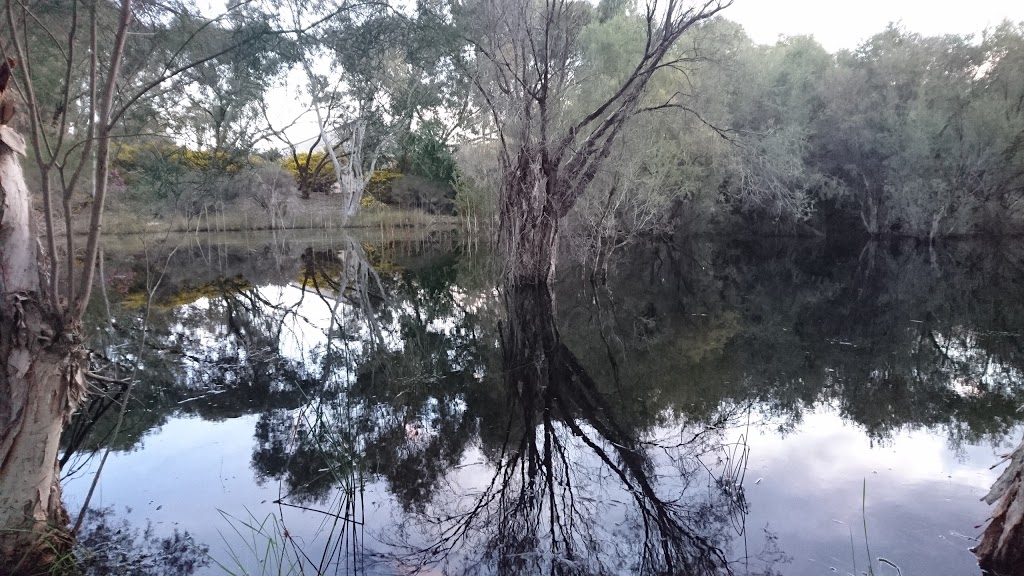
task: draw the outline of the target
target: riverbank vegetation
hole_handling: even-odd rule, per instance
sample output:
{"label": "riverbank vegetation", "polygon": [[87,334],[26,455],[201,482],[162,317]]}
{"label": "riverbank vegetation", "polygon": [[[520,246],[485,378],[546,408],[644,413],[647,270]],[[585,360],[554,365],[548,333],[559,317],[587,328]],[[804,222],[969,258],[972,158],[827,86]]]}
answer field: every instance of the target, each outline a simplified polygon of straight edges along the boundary
{"label": "riverbank vegetation", "polygon": [[[527,396],[545,388],[550,375],[566,374],[589,386],[569,349],[555,360],[546,353],[559,339],[549,287],[560,251],[575,250],[582,260],[608,270],[608,256],[638,236],[721,234],[904,235],[931,241],[948,236],[1024,234],[1024,24],[1002,23],[977,36],[925,37],[893,25],[851,50],[829,53],[811,37],[795,37],[760,46],[727,18],[730,0],[599,1],[427,0],[418,3],[261,1],[227,2],[219,14],[193,0],[31,0],[4,3],[0,39],[0,359],[0,572],[27,573],[49,565],[73,543],[56,466],[60,435],[95,380],[82,323],[102,270],[101,236],[110,231],[171,230],[222,232],[236,229],[369,226],[381,228],[445,220],[498,239],[507,317],[501,329],[509,365],[539,367],[543,374],[523,374]],[[376,272],[359,245],[350,243],[333,289],[344,293],[349,276],[365,287]]]}
{"label": "riverbank vegetation", "polygon": [[[894,24],[852,49],[829,54],[813,37],[786,37],[769,46],[755,43],[724,13],[694,22],[669,49],[607,151],[607,159],[567,215],[564,232],[586,251],[599,253],[639,234],[901,235],[928,239],[969,235],[1018,235],[1024,227],[1024,26],[1006,21],[975,36],[923,36]],[[209,59],[179,74],[172,89],[144,97],[113,126],[108,215],[117,231],[206,228],[212,213],[211,229],[331,227],[343,224],[361,208],[382,213],[394,208],[455,217],[475,230],[497,224],[502,185],[501,138],[518,120],[514,93],[502,96],[484,42],[488,37],[514,43],[513,31],[487,30],[485,3],[426,3],[413,10],[384,6],[357,9],[340,5],[314,13],[295,8],[295,19],[328,18],[315,33],[285,34],[287,19],[254,5],[212,18],[185,2],[173,18],[142,22],[152,36],[131,63],[131,76],[141,83],[156,73],[144,56],[179,48],[183,35],[194,34],[183,53]],[[558,22],[572,35],[571,53],[561,65],[572,78],[559,93],[559,126],[602,104],[633,73],[644,34],[644,13],[629,3],[573,4],[573,15]],[[32,13],[51,30],[61,30],[71,8],[50,6]],[[63,71],[58,61],[35,63],[37,82],[59,85]],[[89,194],[69,204],[77,230],[88,228]],[[358,158],[360,202],[351,202],[352,167]],[[281,94],[295,94],[302,107],[280,110]],[[290,127],[302,117],[310,122],[305,134]],[[316,64],[306,80],[303,62]],[[41,108],[59,110],[59,99]],[[58,222],[65,206],[53,206]],[[429,221],[399,216],[403,223]]]}

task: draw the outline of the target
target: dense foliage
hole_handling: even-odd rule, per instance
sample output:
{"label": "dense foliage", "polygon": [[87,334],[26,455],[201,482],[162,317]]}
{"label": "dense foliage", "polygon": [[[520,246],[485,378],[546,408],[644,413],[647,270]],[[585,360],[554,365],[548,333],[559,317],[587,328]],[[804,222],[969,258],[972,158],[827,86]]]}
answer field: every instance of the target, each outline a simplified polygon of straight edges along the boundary
{"label": "dense foliage", "polygon": [[[1024,233],[1024,25],[1005,22],[976,36],[923,36],[893,24],[854,49],[829,54],[813,37],[786,37],[771,45],[756,44],[726,15],[693,27],[673,49],[673,64],[658,68],[634,117],[615,142],[607,163],[574,208],[569,229],[586,251],[618,246],[624,239],[651,232],[910,235],[918,238]],[[377,200],[494,221],[499,187],[497,131],[504,108],[484,97],[489,79],[473,34],[482,27],[483,0],[437,1],[408,6],[330,2],[314,7],[297,4],[243,3],[216,15],[189,1],[137,4],[137,33],[126,46],[122,100],[138,91],[116,126],[115,194],[135,209],[159,214],[245,200],[258,194],[231,181],[237,176],[245,183],[271,158],[296,179],[289,193],[301,198],[335,193],[353,161],[365,175],[366,193]],[[643,10],[629,2],[574,3],[574,70],[560,102],[566,122],[605,99],[636,66],[643,39]],[[64,50],[58,38],[67,35],[71,7],[46,1],[35,7],[33,78],[43,114],[62,115],[60,96],[67,72],[59,59],[44,56]],[[99,3],[97,49],[109,52],[116,7]],[[77,83],[88,67],[88,37],[80,36],[70,80]],[[404,175],[376,196],[374,170]],[[142,89],[177,66],[183,70],[147,92]],[[67,131],[85,120],[69,110]]]}
{"label": "dense foliage", "polygon": [[[577,213],[585,231],[615,235],[640,230],[654,230],[845,234],[859,232],[935,238],[939,236],[1019,233],[1024,231],[1024,53],[1024,27],[1006,22],[976,38],[960,36],[924,37],[893,25],[853,49],[830,54],[811,37],[785,38],[770,46],[754,44],[737,25],[721,19],[691,34],[686,66],[664,71],[648,97],[649,112],[640,115],[620,144],[619,161]],[[636,36],[636,17],[624,13],[589,24],[585,45],[589,60],[588,81],[599,87],[629,70],[630,43]]]}

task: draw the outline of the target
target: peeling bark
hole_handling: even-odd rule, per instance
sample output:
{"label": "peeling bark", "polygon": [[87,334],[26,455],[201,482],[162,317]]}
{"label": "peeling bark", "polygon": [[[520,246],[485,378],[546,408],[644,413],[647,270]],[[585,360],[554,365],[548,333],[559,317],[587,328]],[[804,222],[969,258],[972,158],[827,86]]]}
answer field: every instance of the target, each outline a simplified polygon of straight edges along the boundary
{"label": "peeling bark", "polygon": [[990,505],[995,504],[991,519],[982,536],[980,544],[975,550],[981,568],[989,572],[994,576],[1024,576],[1024,442],[1006,459],[1010,462],[983,500]]}
{"label": "peeling bark", "polygon": [[0,374],[0,531],[0,575],[34,573],[51,562],[67,542],[68,517],[62,504],[57,456],[61,431],[85,393],[82,368],[85,358],[82,347],[61,328],[59,319],[48,313],[40,302],[28,293],[7,294],[0,308],[0,358],[7,359]]}
{"label": "peeling bark", "polygon": [[51,301],[43,296],[30,198],[16,153],[24,152],[24,143],[18,134],[6,126],[0,126],[0,181],[4,206],[0,223],[0,576],[45,573],[47,567],[68,543],[67,532],[68,517],[61,502],[57,456],[61,431],[85,393],[84,373],[85,351],[77,336],[76,325],[66,325],[62,311],[53,308]]}

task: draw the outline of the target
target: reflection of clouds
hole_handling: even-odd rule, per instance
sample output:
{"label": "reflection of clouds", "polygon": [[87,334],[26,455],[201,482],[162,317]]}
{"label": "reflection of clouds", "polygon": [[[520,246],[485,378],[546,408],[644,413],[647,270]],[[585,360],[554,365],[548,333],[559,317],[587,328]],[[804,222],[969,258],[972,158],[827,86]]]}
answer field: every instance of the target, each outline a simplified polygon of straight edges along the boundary
{"label": "reflection of clouds", "polygon": [[[739,525],[730,522],[743,514],[742,496],[728,497],[714,481],[723,464],[718,433],[676,424],[649,430],[639,443],[646,448],[629,448],[604,437],[598,428],[580,419],[571,424],[555,421],[538,422],[499,453],[484,452],[477,444],[466,449],[459,465],[452,467],[443,480],[446,487],[420,513],[394,519],[403,526],[399,539],[394,528],[387,528],[378,537],[398,550],[422,548],[423,553],[405,556],[399,552],[395,558],[416,568],[437,564],[448,574],[535,573],[623,574],[648,573],[665,562],[677,569],[692,569],[701,574],[732,573],[716,560],[719,547],[729,548]],[[765,560],[751,558],[751,565],[765,567]]]}
{"label": "reflection of clouds", "polygon": [[[283,513],[292,537],[313,552],[325,546],[322,515],[287,508],[282,511],[273,501],[281,496],[277,483],[259,484],[251,467],[252,435],[259,416],[252,415],[215,422],[192,418],[173,418],[148,439],[145,449],[129,453],[113,453],[107,462],[92,502],[94,506],[115,506],[119,511],[127,508],[126,518],[141,526],[151,519],[156,535],[164,535],[175,529],[191,533],[197,542],[209,546],[211,557],[233,569],[232,557],[237,556],[246,563],[247,573],[260,574],[267,570],[250,548],[254,534],[243,529],[237,534],[221,515],[222,511],[236,518],[264,520],[268,515]],[[366,485],[365,496],[368,512],[366,516],[367,532],[377,532],[396,507],[383,481]],[[98,459],[92,459],[81,476],[65,483],[64,494],[70,509],[77,510],[89,487]],[[219,576],[225,573],[215,562],[196,572],[197,576]],[[367,547],[373,549],[377,543],[367,540]]]}
{"label": "reflection of clouds", "polygon": [[784,437],[771,434],[752,435],[749,441],[752,447],[752,462],[760,460],[773,462],[775,470],[802,470],[803,481],[798,484],[800,491],[814,490],[827,491],[841,481],[891,470],[903,485],[945,480],[967,487],[987,490],[997,473],[989,469],[993,451],[982,447],[966,447],[969,457],[961,461],[950,451],[946,438],[922,431],[894,433],[884,447],[874,447],[857,424],[845,422],[836,413],[819,409],[807,412],[797,431]]}
{"label": "reflection of clouds", "polygon": [[[865,566],[861,504],[862,480],[867,477],[867,517],[873,555],[889,558],[900,564],[905,574],[975,574],[973,557],[966,550],[973,543],[958,535],[976,536],[975,526],[988,512],[979,500],[998,471],[987,470],[995,460],[989,447],[967,447],[967,461],[960,462],[949,452],[942,437],[923,432],[897,434],[886,448],[873,448],[858,426],[845,424],[835,413],[814,412],[791,434],[780,438],[769,423],[747,435],[752,452],[745,485],[751,512],[746,524],[752,554],[761,548],[762,528],[766,525],[779,535],[779,547],[795,559],[781,571],[794,576],[828,573],[834,565],[839,573],[850,572],[850,534],[852,530],[860,570]],[[276,484],[258,486],[249,467],[255,415],[218,422],[174,418],[148,439],[145,450],[113,454],[101,481],[96,504],[132,508],[133,522],[151,518],[159,529],[172,526],[192,532],[200,542],[210,545],[215,558],[226,558],[225,536],[236,551],[245,549],[216,510],[223,510],[239,518],[278,512],[272,501],[279,496]],[[579,497],[599,529],[624,546],[629,495],[569,433],[559,429],[558,436],[571,443],[577,456],[571,460]],[[494,476],[494,464],[474,443],[445,477],[444,493],[467,499],[479,496]],[[382,480],[366,485],[367,547],[385,551],[379,540],[392,534],[393,522],[405,522],[405,516]],[[297,539],[316,551],[323,515],[288,510],[288,528]],[[652,450],[655,475],[667,497],[683,487],[669,460]],[[647,437],[660,443],[690,437],[673,425],[652,429]],[[68,483],[64,491],[73,507],[88,488],[90,473]],[[733,557],[741,555],[740,540],[733,540]],[[422,533],[410,541],[425,543]],[[688,489],[698,492],[702,485],[696,483]],[[731,429],[736,438],[745,430]]]}
{"label": "reflection of clouds", "polygon": [[[851,553],[855,553],[860,571],[866,564],[864,521],[868,523],[868,539],[873,556],[891,559],[902,567],[903,573],[938,574],[977,574],[976,561],[968,551],[979,531],[973,528],[989,514],[981,500],[999,471],[988,469],[996,460],[991,446],[964,446],[959,455],[951,450],[942,434],[922,430],[895,432],[883,447],[873,443],[858,425],[845,422],[833,410],[809,410],[795,432],[779,437],[770,426],[749,436],[751,455],[746,484],[751,513],[746,523],[751,530],[768,524],[779,536],[779,547],[795,559],[787,574],[819,574],[835,567],[839,573],[853,572]],[[851,552],[851,535],[855,543]]]}

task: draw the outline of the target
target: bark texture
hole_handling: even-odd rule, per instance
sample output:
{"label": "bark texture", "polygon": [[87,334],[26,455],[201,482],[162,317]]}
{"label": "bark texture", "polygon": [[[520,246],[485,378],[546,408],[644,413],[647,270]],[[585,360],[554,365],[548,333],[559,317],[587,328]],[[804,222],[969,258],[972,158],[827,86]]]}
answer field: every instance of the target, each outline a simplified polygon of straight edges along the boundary
{"label": "bark texture", "polygon": [[1008,466],[983,500],[987,503],[996,505],[989,524],[983,533],[980,544],[975,550],[980,566],[994,576],[1024,576],[1024,442],[1008,458]]}
{"label": "bark texture", "polygon": [[31,197],[26,185],[17,154],[25,154],[25,141],[17,132],[5,125],[0,125],[0,294],[22,292],[39,292],[39,266],[35,247],[37,243],[32,224]]}
{"label": "bark texture", "polygon": [[19,135],[6,126],[0,126],[0,187],[3,205],[0,223],[0,576],[46,573],[47,568],[66,545],[68,518],[61,501],[57,456],[61,431],[85,393],[83,368],[86,357],[74,326],[66,325],[62,315],[42,294],[31,203],[17,156],[25,148]]}
{"label": "bark texture", "polygon": [[65,546],[68,518],[61,501],[57,455],[62,429],[85,391],[81,368],[85,356],[77,342],[69,341],[57,318],[49,314],[30,294],[9,294],[0,307],[0,358],[6,359],[0,375],[0,530],[0,575],[34,574],[52,562]]}
{"label": "bark texture", "polygon": [[550,189],[555,183],[543,165],[543,159],[532,157],[528,150],[522,150],[515,168],[505,170],[504,190],[501,196],[501,213],[500,244],[505,271],[505,283],[511,286],[526,286],[551,283],[557,260],[559,232],[559,222],[568,210],[560,195],[552,193]]}

